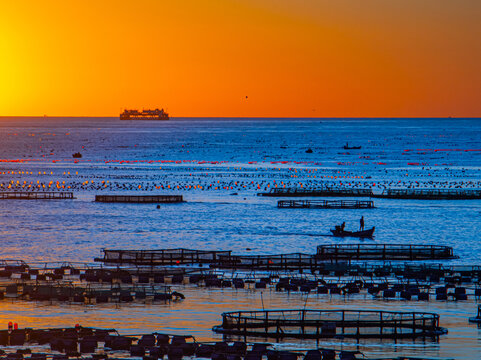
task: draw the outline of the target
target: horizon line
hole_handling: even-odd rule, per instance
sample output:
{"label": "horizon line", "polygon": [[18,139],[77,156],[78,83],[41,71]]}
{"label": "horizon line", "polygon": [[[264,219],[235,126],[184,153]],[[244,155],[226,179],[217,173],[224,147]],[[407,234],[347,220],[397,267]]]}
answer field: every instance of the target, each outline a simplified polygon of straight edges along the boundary
{"label": "horizon line", "polygon": [[[343,116],[323,117],[301,116],[288,116],[290,117],[282,116],[175,116],[169,118],[171,119],[249,119],[327,119],[401,119],[481,119],[481,115],[479,116]],[[0,115],[0,119],[5,118],[80,118],[119,118],[119,116],[100,116],[90,115],[86,116],[82,115],[51,115],[53,116],[45,115]],[[169,121],[167,120],[144,120],[147,121]],[[132,121],[140,121],[138,120],[129,120]]]}

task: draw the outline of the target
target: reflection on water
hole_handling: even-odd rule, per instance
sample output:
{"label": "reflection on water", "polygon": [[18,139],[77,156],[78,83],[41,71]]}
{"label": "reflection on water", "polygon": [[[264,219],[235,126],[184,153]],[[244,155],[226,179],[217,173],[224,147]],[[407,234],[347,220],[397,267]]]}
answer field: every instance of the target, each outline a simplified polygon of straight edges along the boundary
{"label": "reflection on water", "polygon": [[[87,326],[119,329],[122,334],[140,334],[156,331],[174,334],[190,334],[200,341],[220,341],[222,336],[211,331],[212,326],[221,324],[221,312],[239,310],[261,310],[263,304],[266,309],[306,308],[319,309],[361,309],[405,311],[435,312],[441,315],[440,325],[449,329],[449,334],[439,337],[439,343],[430,339],[402,340],[362,340],[358,342],[352,339],[302,340],[284,339],[279,346],[301,349],[313,348],[317,346],[350,349],[358,349],[367,355],[376,356],[398,354],[437,357],[459,358],[460,349],[463,349],[463,358],[475,359],[479,351],[480,331],[477,326],[468,324],[468,317],[476,313],[476,304],[472,301],[458,302],[446,302],[434,301],[426,302],[391,300],[375,300],[369,295],[330,296],[326,295],[290,293],[263,290],[261,299],[261,291],[257,290],[210,289],[189,285],[174,287],[186,295],[186,300],[164,304],[148,305],[137,303],[117,306],[112,304],[103,304],[94,306],[74,305],[44,302],[22,302],[5,300],[0,303],[0,321],[6,325],[9,321],[17,322],[22,327],[51,327],[72,326],[78,323]],[[252,341],[266,341],[261,338],[248,338]]]}

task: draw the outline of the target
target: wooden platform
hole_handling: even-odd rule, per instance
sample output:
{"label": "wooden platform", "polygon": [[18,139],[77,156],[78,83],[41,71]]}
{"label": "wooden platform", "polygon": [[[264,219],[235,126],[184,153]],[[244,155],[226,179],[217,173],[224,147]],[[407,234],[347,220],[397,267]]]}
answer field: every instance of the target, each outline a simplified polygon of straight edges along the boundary
{"label": "wooden platform", "polygon": [[311,189],[307,188],[274,188],[269,192],[263,193],[259,193],[258,196],[279,197],[368,197],[372,196],[372,189],[365,189],[343,188],[329,188],[315,188]]}
{"label": "wooden platform", "polygon": [[371,196],[378,198],[405,199],[436,200],[466,200],[481,199],[481,189],[385,189],[382,194]]}
{"label": "wooden platform", "polygon": [[0,199],[7,199],[30,200],[48,200],[69,199],[73,199],[73,192],[18,192],[14,192],[0,192]]}
{"label": "wooden platform", "polygon": [[180,203],[184,201],[182,195],[95,195],[95,202],[114,203]]}
{"label": "wooden platform", "polygon": [[222,313],[222,325],[212,327],[213,331],[224,334],[247,336],[258,336],[276,338],[299,338],[303,339],[316,338],[387,338],[396,339],[401,338],[434,337],[447,333],[447,330],[439,326],[439,315],[434,313],[414,312],[402,312],[363,310],[320,310],[297,309],[293,310],[242,311]]}
{"label": "wooden platform", "polygon": [[320,259],[339,260],[427,260],[454,259],[453,247],[433,245],[414,245],[392,244],[339,244],[337,245],[321,245],[317,247],[317,255]]}
{"label": "wooden platform", "polygon": [[277,204],[277,208],[312,208],[335,209],[367,209],[374,208],[374,201],[343,200],[279,200]]}

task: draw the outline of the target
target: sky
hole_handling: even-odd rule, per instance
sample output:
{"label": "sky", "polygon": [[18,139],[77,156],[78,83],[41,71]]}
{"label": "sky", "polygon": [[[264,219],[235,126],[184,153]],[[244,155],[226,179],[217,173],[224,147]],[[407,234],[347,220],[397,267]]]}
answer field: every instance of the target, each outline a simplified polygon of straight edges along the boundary
{"label": "sky", "polygon": [[84,0],[80,1],[52,0],[1,1],[0,21],[0,116],[116,116],[125,108],[164,108],[174,117],[194,116],[271,117],[481,117],[481,0],[177,0]]}

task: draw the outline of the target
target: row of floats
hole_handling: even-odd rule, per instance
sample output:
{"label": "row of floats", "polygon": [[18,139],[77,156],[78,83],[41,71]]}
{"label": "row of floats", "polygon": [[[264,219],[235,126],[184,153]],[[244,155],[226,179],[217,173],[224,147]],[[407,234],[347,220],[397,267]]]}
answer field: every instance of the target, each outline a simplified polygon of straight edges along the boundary
{"label": "row of floats", "polygon": [[481,289],[478,285],[481,272],[479,267],[443,268],[425,264],[418,267],[412,267],[406,264],[393,268],[360,269],[358,265],[336,264],[330,270],[326,269],[322,273],[306,274],[287,272],[242,272],[220,271],[207,268],[197,268],[173,266],[155,267],[93,267],[65,264],[56,267],[52,264],[31,266],[21,261],[1,261],[0,266],[0,298],[19,299],[26,300],[76,302],[89,304],[113,302],[117,303],[137,301],[151,302],[160,301],[181,300],[185,298],[182,293],[174,290],[189,284],[207,288],[266,289],[273,291],[307,294],[311,293],[337,295],[369,294],[378,299],[395,299],[428,301],[432,299],[441,300],[477,300],[481,295]]}
{"label": "row of floats", "polygon": [[395,299],[427,301],[434,299],[443,301],[477,299],[481,296],[481,288],[476,286],[465,286],[450,284],[436,286],[429,284],[416,282],[412,283],[394,280],[372,281],[353,278],[349,280],[325,279],[316,279],[272,276],[246,279],[237,277],[233,278],[228,278],[218,274],[194,274],[187,277],[179,274],[170,276],[156,275],[151,278],[147,275],[140,275],[132,285],[132,276],[126,275],[121,277],[126,283],[117,281],[111,273],[103,271],[101,276],[97,270],[97,274],[81,276],[83,281],[91,281],[83,285],[70,282],[33,280],[29,281],[22,279],[0,284],[0,299],[6,298],[14,298],[26,300],[47,301],[53,300],[69,302],[89,303],[128,302],[140,300],[162,301],[186,299],[184,295],[177,291],[173,291],[171,286],[160,285],[167,281],[171,284],[195,284],[209,288],[260,289],[268,289],[282,292],[327,295],[340,295],[369,294],[378,299]]}

